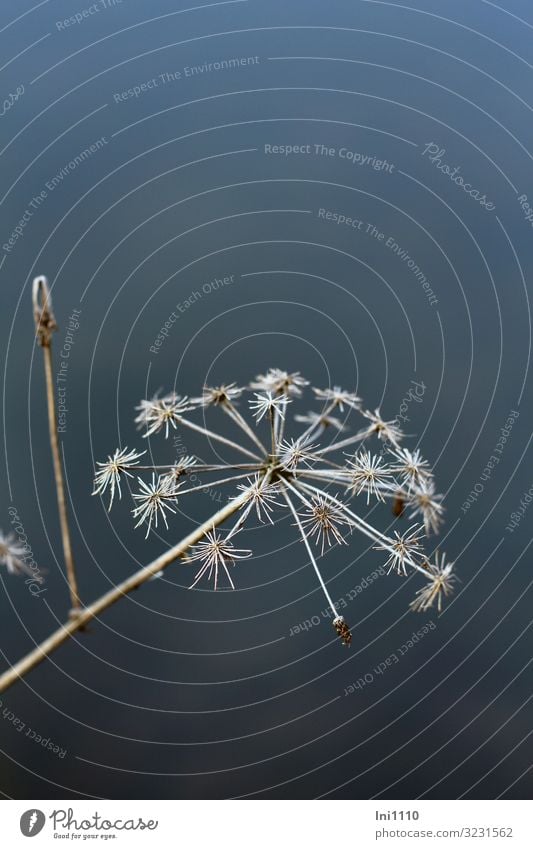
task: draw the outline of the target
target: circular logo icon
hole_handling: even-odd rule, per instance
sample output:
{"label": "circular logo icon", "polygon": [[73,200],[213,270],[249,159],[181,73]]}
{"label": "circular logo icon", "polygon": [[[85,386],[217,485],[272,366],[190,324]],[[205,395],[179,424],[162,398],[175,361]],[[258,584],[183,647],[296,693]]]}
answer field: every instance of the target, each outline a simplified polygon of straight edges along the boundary
{"label": "circular logo icon", "polygon": [[20,828],[23,835],[27,837],[33,837],[40,833],[45,824],[46,818],[44,813],[37,809],[30,809],[23,813],[20,819]]}

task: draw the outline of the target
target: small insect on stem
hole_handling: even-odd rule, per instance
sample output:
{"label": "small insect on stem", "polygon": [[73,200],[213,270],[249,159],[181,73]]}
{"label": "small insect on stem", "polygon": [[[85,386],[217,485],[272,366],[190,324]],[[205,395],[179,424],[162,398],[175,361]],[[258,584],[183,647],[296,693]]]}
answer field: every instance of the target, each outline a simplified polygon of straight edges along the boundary
{"label": "small insect on stem", "polygon": [[337,616],[333,621],[333,625],[335,629],[337,634],[340,638],[343,644],[349,646],[352,641],[352,635],[350,630],[346,622],[342,616]]}

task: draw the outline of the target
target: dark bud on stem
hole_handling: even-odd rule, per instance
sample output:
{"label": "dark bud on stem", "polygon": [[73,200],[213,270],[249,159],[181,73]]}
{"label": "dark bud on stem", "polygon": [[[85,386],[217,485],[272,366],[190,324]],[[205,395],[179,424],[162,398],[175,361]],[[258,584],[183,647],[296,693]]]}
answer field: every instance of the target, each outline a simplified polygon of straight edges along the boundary
{"label": "dark bud on stem", "polygon": [[351,644],[352,639],[352,635],[350,630],[347,624],[342,616],[337,616],[333,621],[333,625],[335,629],[343,644],[347,646]]}
{"label": "dark bud on stem", "polygon": [[405,508],[405,500],[401,494],[396,494],[393,500],[392,505],[392,511],[394,516],[398,518],[402,516],[404,512]]}

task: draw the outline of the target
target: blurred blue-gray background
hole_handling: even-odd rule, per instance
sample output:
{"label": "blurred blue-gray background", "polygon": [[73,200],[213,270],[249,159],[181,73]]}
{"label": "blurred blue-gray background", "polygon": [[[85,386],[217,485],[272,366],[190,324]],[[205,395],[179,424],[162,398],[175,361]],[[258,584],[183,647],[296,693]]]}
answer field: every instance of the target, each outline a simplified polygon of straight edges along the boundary
{"label": "blurred blue-gray background", "polygon": [[[2,696],[0,792],[14,798],[221,798],[238,796],[300,798],[524,798],[531,790],[531,671],[531,467],[530,288],[533,234],[527,203],[533,205],[533,14],[528,0],[420,0],[412,4],[350,0],[233,0],[194,5],[180,0],[82,2],[3,0],[0,16],[2,55],[0,316],[3,392],[0,528],[10,531],[15,510],[45,579],[40,595],[2,569],[0,605],[2,668],[14,662],[65,620],[68,606],[47,430],[42,355],[34,343],[30,287],[36,273],[49,276],[59,328],[54,340],[57,370],[67,341],[63,450],[81,594],[88,603],[178,540],[224,501],[231,489],[182,501],[169,529],[149,539],[133,528],[128,493],[110,514],[91,493],[93,466],[117,446],[146,447],[133,422],[135,404],[161,387],[196,395],[204,382],[247,381],[270,366],[301,372],[316,386],[335,384],[358,390],[367,405],[394,419],[414,380],[425,386],[421,403],[409,403],[407,432],[433,464],[446,506],[446,524],[437,543],[455,561],[461,582],[445,612],[408,613],[417,578],[380,577],[360,588],[384,560],[356,535],[320,560],[333,598],[342,600],[354,637],[350,650],[341,646],[321,612],[325,606],[310,565],[288,519],[242,536],[256,557],[235,567],[236,592],[189,591],[191,567],[179,564],[111,609]],[[380,676],[374,671],[426,625],[426,633]],[[159,437],[150,446],[159,462],[173,462],[177,446]],[[372,509],[372,519],[383,530],[394,527],[387,509]],[[183,433],[187,452],[205,452],[204,442]],[[161,345],[154,343],[173,311],[179,315]],[[499,453],[494,452],[510,415],[514,422]],[[295,626],[316,617],[322,622],[295,635]],[[359,221],[348,226],[325,212]],[[70,316],[79,324],[67,339]]]}

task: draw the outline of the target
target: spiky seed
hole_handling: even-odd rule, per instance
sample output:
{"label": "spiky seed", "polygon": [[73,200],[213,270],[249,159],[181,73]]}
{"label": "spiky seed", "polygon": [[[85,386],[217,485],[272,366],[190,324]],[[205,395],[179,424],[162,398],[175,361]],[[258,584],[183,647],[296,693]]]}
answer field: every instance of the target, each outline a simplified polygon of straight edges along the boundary
{"label": "spiky seed", "polygon": [[183,414],[194,409],[196,405],[186,396],[183,397],[173,393],[159,399],[157,398],[150,402],[142,401],[138,408],[140,412],[136,422],[146,424],[147,430],[144,436],[147,437],[164,429],[165,434],[165,438],[168,438],[170,426],[175,429]]}
{"label": "spiky seed", "polygon": [[413,509],[410,515],[410,519],[420,514],[423,518],[426,534],[432,533],[438,533],[441,524],[444,511],[444,507],[441,503],[443,496],[435,492],[435,486],[433,481],[421,480],[420,484],[416,487],[410,498],[410,505]]}
{"label": "spiky seed", "polygon": [[423,612],[432,607],[436,600],[439,614],[442,609],[442,598],[450,595],[453,591],[457,577],[452,573],[454,562],[446,563],[446,555],[437,553],[433,564],[427,562],[424,564],[428,574],[428,583],[423,587],[417,591],[415,598],[410,604],[410,608],[414,611],[419,612]]}
{"label": "spiky seed", "polygon": [[285,410],[286,404],[290,403],[290,399],[285,395],[274,396],[270,391],[263,393],[254,393],[257,400],[249,402],[250,407],[257,422],[261,421],[264,416],[268,414],[274,413],[284,419],[285,415]]}
{"label": "spiky seed", "polygon": [[399,448],[391,452],[396,461],[396,466],[391,466],[391,470],[402,476],[402,485],[409,494],[414,487],[420,487],[423,483],[431,480],[431,470],[428,463],[422,456],[418,448],[412,452],[408,449],[404,448]]}
{"label": "spiky seed", "polygon": [[29,567],[25,564],[24,559],[28,553],[27,547],[18,542],[14,534],[12,533],[5,534],[0,530],[0,564],[6,566],[8,572],[12,574],[23,574],[31,575],[33,574]]}
{"label": "spiky seed", "polygon": [[316,543],[321,545],[321,551],[323,555],[326,544],[330,546],[335,542],[339,544],[347,544],[340,527],[351,528],[352,522],[343,512],[341,507],[336,505],[326,497],[317,495],[313,497],[301,516],[301,523],[304,529],[308,529],[308,534]]}
{"label": "spiky seed", "polygon": [[284,506],[275,499],[279,492],[279,487],[277,483],[265,483],[265,477],[257,473],[254,478],[248,478],[247,483],[238,485],[237,489],[246,493],[246,499],[243,504],[243,509],[252,502],[258,519],[261,523],[266,519],[273,525],[273,521],[271,515],[275,506],[280,507]]}
{"label": "spiky seed", "polygon": [[226,403],[232,403],[242,395],[244,388],[239,386],[234,382],[228,384],[224,384],[213,387],[204,386],[202,397],[192,399],[192,403],[197,403],[203,407],[216,406]]}
{"label": "spiky seed", "polygon": [[266,374],[257,376],[254,381],[250,384],[250,388],[277,394],[281,393],[290,396],[300,397],[302,394],[302,389],[310,383],[298,372],[290,373],[277,368],[270,368]]}
{"label": "spiky seed", "polygon": [[371,455],[369,451],[361,450],[347,461],[349,472],[349,483],[347,489],[357,495],[365,491],[367,492],[367,505],[372,494],[379,500],[383,501],[384,497],[379,485],[388,484],[392,476],[392,470],[383,463],[383,458],[378,455]]}
{"label": "spiky seed", "polygon": [[179,487],[169,475],[157,475],[153,472],[150,485],[138,477],[138,481],[141,492],[132,494],[138,505],[132,511],[134,518],[140,519],[134,527],[138,527],[146,521],[147,525],[146,539],[153,527],[158,528],[159,518],[162,518],[166,528],[168,529],[166,511],[173,513],[177,512],[171,504],[177,501]]}
{"label": "spiky seed", "polygon": [[406,564],[409,559],[413,559],[422,555],[422,549],[420,541],[423,536],[420,525],[412,525],[403,535],[394,530],[395,537],[389,545],[382,544],[375,546],[375,550],[381,550],[389,552],[389,557],[384,565],[389,567],[388,573],[394,570],[399,575],[407,576]]}
{"label": "spiky seed", "polygon": [[335,405],[343,413],[345,405],[353,409],[358,409],[362,399],[358,397],[355,393],[346,391],[337,385],[333,387],[324,389],[313,387],[313,391],[317,399],[325,401],[331,405]]}
{"label": "spiky seed", "polygon": [[375,433],[378,438],[383,441],[390,442],[395,445],[402,439],[404,434],[399,426],[397,425],[396,420],[385,421],[381,415],[378,407],[373,413],[367,410],[361,410],[361,412],[371,423],[368,427],[361,432],[361,437],[370,436]]}
{"label": "spiky seed", "polygon": [[286,469],[293,470],[300,464],[308,466],[320,459],[314,455],[314,451],[318,446],[309,442],[308,440],[300,438],[296,439],[282,440],[279,446],[279,454],[281,463]]}

